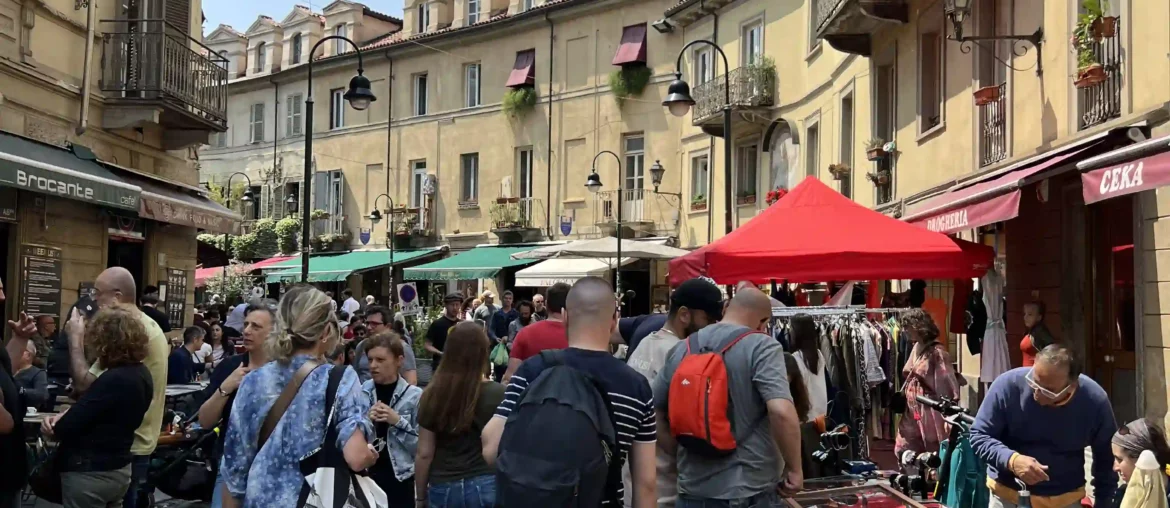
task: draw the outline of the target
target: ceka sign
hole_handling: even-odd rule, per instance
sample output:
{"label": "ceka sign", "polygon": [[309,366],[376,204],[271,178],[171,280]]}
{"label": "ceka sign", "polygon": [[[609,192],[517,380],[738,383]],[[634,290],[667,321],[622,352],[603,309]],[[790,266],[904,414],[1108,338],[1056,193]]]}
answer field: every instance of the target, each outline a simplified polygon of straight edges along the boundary
{"label": "ceka sign", "polygon": [[1119,196],[1156,188],[1170,183],[1170,152],[1168,152],[1118,165],[1082,173],[1083,196],[1086,203],[1092,203]]}

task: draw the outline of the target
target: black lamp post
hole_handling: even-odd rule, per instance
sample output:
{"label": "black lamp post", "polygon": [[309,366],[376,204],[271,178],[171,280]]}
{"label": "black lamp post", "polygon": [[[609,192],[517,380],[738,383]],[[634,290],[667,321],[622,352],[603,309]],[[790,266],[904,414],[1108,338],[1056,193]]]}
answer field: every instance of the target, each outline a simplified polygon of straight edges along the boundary
{"label": "black lamp post", "polygon": [[301,214],[302,218],[302,260],[301,283],[307,282],[309,270],[310,246],[310,202],[312,183],[312,144],[314,129],[313,117],[314,105],[312,79],[313,63],[317,48],[326,41],[331,40],[345,41],[356,50],[358,61],[357,75],[350,80],[349,87],[343,97],[356,110],[365,110],[376,98],[372,91],[369,79],[365,78],[360,47],[344,36],[332,35],[318,41],[311,50],[307,64],[307,90],[305,102],[305,134],[304,179]]}
{"label": "black lamp post", "polygon": [[624,195],[621,170],[621,159],[615,152],[604,150],[595,155],[592,164],[592,171],[588,176],[585,185],[590,193],[597,193],[603,186],[599,175],[597,172],[596,163],[599,157],[604,154],[608,154],[614,157],[617,162],[618,168],[618,191],[616,225],[617,239],[616,256],[615,282],[614,286],[616,294],[621,295],[621,256],[622,234],[622,203],[624,200]]}
{"label": "black lamp post", "polygon": [[394,266],[394,244],[392,236],[394,228],[394,218],[393,214],[394,204],[394,200],[388,194],[384,193],[375,198],[374,206],[368,217],[372,225],[371,230],[372,235],[373,225],[378,224],[382,218],[382,214],[377,206],[379,199],[384,197],[389,201],[390,219],[387,236],[388,240],[390,257],[388,269],[389,277],[388,276],[390,294],[389,301],[392,307],[395,299],[396,291],[393,274]]}
{"label": "black lamp post", "polygon": [[727,57],[723,51],[718,45],[711,41],[701,39],[690,42],[682,48],[676,60],[676,67],[675,80],[671,82],[668,88],[668,94],[662,104],[676,117],[684,117],[695,103],[690,93],[690,88],[688,84],[682,77],[681,65],[683,57],[688,49],[694,45],[703,44],[713,47],[722,58],[725,68],[724,80],[725,102],[723,108],[723,128],[725,183],[724,187],[725,235],[733,230],[732,201],[732,152],[731,143],[732,113],[730,95],[730,69]]}
{"label": "black lamp post", "polygon": [[[235,176],[243,176],[248,184],[241,198],[240,201],[245,204],[253,202],[254,198],[251,189],[251,185],[250,178],[245,174],[241,172],[236,172],[228,176],[227,184],[225,190],[225,207],[230,209],[231,203],[232,188],[231,183]],[[226,282],[228,265],[230,265],[231,254],[229,240],[229,234],[224,232],[224,251],[228,258],[228,263],[224,265],[223,274],[223,280]]]}

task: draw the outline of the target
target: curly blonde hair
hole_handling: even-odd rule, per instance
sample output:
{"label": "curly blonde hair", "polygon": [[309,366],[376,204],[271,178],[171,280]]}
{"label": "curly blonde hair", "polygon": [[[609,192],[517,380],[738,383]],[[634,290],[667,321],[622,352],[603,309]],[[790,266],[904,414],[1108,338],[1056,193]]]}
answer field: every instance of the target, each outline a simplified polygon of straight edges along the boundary
{"label": "curly blonde hair", "polygon": [[107,369],[140,363],[147,357],[149,337],[139,315],[139,310],[127,305],[118,304],[100,310],[85,327],[85,342],[92,347],[96,359],[103,368]]}
{"label": "curly blonde hair", "polygon": [[930,314],[921,309],[914,309],[902,314],[900,319],[902,326],[906,328],[920,341],[924,343],[929,343],[937,339],[940,335],[940,331]]}

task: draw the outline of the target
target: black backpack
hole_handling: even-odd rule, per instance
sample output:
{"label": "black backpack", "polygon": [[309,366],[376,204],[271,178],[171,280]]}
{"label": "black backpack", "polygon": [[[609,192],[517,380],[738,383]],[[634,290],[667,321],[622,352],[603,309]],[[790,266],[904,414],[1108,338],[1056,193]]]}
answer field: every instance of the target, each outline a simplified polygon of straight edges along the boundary
{"label": "black backpack", "polygon": [[564,350],[540,352],[545,368],[526,388],[509,416],[500,442],[497,466],[497,508],[557,508],[599,507],[605,498],[607,480],[610,475],[612,458],[617,448],[617,440],[606,392],[591,375],[564,364]]}

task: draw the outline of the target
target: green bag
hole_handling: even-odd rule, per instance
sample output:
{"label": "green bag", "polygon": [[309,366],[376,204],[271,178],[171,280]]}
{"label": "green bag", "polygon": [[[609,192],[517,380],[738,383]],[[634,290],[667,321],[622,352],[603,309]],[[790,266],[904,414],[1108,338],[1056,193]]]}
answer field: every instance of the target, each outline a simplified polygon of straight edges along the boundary
{"label": "green bag", "polygon": [[502,343],[500,343],[494,346],[490,354],[490,360],[493,365],[502,366],[507,365],[509,357],[509,351],[506,345]]}

